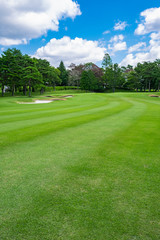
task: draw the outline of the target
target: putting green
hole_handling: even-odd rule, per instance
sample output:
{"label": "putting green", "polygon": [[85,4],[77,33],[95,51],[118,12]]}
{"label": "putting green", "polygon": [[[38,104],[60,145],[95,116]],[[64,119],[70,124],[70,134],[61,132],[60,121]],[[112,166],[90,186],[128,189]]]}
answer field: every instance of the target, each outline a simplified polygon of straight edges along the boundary
{"label": "putting green", "polygon": [[105,94],[87,93],[77,94],[69,93],[75,96],[64,101],[56,101],[46,104],[17,104],[16,101],[30,101],[24,97],[6,98],[0,98],[0,181],[0,212],[0,240],[8,240],[40,240],[45,239],[52,240],[90,240],[122,240],[147,240],[160,239],[160,143],[160,98],[151,98],[148,93],[125,93]]}

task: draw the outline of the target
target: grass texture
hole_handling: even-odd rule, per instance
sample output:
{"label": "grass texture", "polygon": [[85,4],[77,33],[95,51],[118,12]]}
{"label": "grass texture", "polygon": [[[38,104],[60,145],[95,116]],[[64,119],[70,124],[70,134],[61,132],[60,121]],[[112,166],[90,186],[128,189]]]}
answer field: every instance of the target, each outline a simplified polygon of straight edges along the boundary
{"label": "grass texture", "polygon": [[160,98],[150,98],[147,93],[126,93],[104,94],[92,93],[75,93],[73,98],[46,104],[18,104],[16,102],[31,101],[24,97],[10,97],[0,98],[0,240],[159,240],[160,236],[160,103]]}

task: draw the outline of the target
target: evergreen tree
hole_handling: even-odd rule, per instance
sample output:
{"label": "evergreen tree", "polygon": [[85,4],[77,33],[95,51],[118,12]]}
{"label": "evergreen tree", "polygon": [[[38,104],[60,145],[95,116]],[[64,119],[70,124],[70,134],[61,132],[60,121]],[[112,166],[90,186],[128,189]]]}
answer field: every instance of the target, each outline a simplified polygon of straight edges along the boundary
{"label": "evergreen tree", "polygon": [[43,84],[43,80],[42,75],[38,70],[36,66],[36,62],[33,60],[35,59],[33,59],[28,56],[28,58],[27,56],[25,60],[26,67],[24,67],[23,72],[23,79],[25,83],[25,85],[29,87],[29,97],[31,97],[32,88],[36,87],[37,85],[42,86]]}
{"label": "evergreen tree", "polygon": [[62,82],[61,85],[63,86],[67,86],[68,84],[68,73],[64,65],[63,61],[61,61],[59,67],[58,68],[60,71],[60,76],[59,76]]}
{"label": "evergreen tree", "polygon": [[9,48],[7,51],[3,52],[2,57],[2,75],[4,79],[5,83],[6,81],[7,85],[9,85],[12,92],[12,96],[14,95],[15,89],[20,85],[20,81],[22,76],[23,69],[22,71],[22,63],[23,59],[21,51],[14,48],[12,49]]}

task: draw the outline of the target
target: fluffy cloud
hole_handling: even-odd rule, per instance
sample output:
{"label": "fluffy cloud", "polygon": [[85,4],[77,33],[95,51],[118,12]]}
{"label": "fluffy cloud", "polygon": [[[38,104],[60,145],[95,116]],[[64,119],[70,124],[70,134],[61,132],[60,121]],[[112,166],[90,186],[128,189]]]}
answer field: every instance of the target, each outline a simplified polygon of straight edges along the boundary
{"label": "fluffy cloud", "polygon": [[39,37],[44,34],[46,34],[48,30],[57,31],[59,24],[59,20],[69,17],[73,19],[78,15],[82,14],[81,13],[78,3],[71,0],[28,0],[0,0],[0,45],[7,45],[24,43],[28,40]]}
{"label": "fluffy cloud", "polygon": [[128,26],[127,22],[123,21],[125,22],[120,21],[119,22],[115,24],[114,29],[115,31],[119,30],[123,30]]}
{"label": "fluffy cloud", "polygon": [[149,8],[151,9],[147,9],[140,14],[142,18],[141,22],[138,26],[134,33],[137,35],[143,35],[151,32],[150,37],[149,45],[147,47],[145,42],[140,42],[137,44],[130,47],[128,51],[129,54],[124,58],[120,64],[121,66],[123,65],[125,66],[129,64],[135,66],[136,66],[138,62],[153,61],[159,58],[160,58],[160,8]]}
{"label": "fluffy cloud", "polygon": [[100,47],[98,42],[96,41],[91,41],[85,40],[81,38],[70,39],[69,37],[64,37],[61,39],[54,39],[56,38],[51,39],[49,43],[45,46],[38,49],[35,55],[35,57],[39,58],[46,59],[54,66],[58,66],[61,60],[63,60],[66,66],[69,66],[71,62],[77,64],[89,62],[94,62],[94,63],[102,60],[106,51],[106,48],[102,47]]}
{"label": "fluffy cloud", "polygon": [[149,33],[155,31],[160,31],[160,8],[151,8],[146,10],[142,12],[140,13],[142,14],[140,14],[143,19],[141,23],[139,24],[137,29],[135,30],[135,34],[139,35],[143,35],[147,33]]}
{"label": "fluffy cloud", "polygon": [[20,39],[22,40],[18,39],[13,39],[5,38],[1,37],[0,40],[0,45],[7,46],[14,45],[18,45],[24,43],[22,44],[27,44],[27,43],[26,39]]}
{"label": "fluffy cloud", "polygon": [[109,42],[112,44],[108,44],[108,49],[112,51],[111,54],[111,55],[115,55],[113,54],[118,51],[122,51],[127,49],[127,45],[126,42],[122,41],[124,40],[124,36],[122,35],[115,35],[115,36],[111,38]]}
{"label": "fluffy cloud", "polygon": [[127,49],[127,45],[126,42],[122,42],[118,43],[114,43],[112,47],[109,43],[108,48],[108,49],[113,51],[113,53],[117,52],[118,51],[126,50]]}
{"label": "fluffy cloud", "polygon": [[109,32],[111,31],[107,30],[102,33],[105,35],[111,33]]}
{"label": "fluffy cloud", "polygon": [[114,42],[123,41],[124,37],[121,33],[120,35],[116,35],[110,39],[110,42]]}
{"label": "fluffy cloud", "polygon": [[121,66],[125,66],[129,64],[135,66],[136,66],[138,62],[153,61],[157,59],[160,59],[160,33],[152,33],[150,36],[151,40],[150,38],[149,46],[147,48],[148,51],[144,51],[133,54],[129,54],[124,58],[120,64]]}
{"label": "fluffy cloud", "polygon": [[128,51],[129,53],[134,52],[142,51],[142,47],[146,47],[146,43],[144,42],[139,42],[139,43],[132,46],[128,49]]}

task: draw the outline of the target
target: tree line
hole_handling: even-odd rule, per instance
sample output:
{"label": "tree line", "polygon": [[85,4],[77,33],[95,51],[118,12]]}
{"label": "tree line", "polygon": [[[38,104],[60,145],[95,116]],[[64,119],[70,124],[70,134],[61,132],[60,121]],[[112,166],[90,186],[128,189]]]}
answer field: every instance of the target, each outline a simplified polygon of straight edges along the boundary
{"label": "tree line", "polygon": [[15,49],[7,49],[9,50],[3,52],[2,56],[0,58],[0,81],[2,93],[3,97],[6,86],[12,93],[12,96],[14,96],[14,93],[18,91],[23,92],[24,95],[26,95],[28,91],[29,96],[31,96],[31,92],[36,90],[34,89],[39,88],[42,94],[46,86],[50,86],[54,87],[58,84],[61,84],[60,74],[60,70],[55,68],[52,66],[50,64],[47,60],[32,58],[26,54],[22,55],[21,51],[14,48]]}
{"label": "tree line", "polygon": [[117,88],[137,91],[152,91],[150,90],[159,91],[160,89],[160,60],[158,59],[153,62],[138,63],[136,67],[129,65],[126,67],[120,67],[117,63],[113,64],[110,56],[106,53],[102,62],[102,67],[99,67],[95,64],[91,62],[89,63],[76,65],[73,63],[66,69],[62,60],[57,68],[50,65],[49,61],[42,59],[32,58],[26,54],[24,55],[17,48],[10,49],[10,48],[3,52],[0,58],[0,83],[3,97],[6,89],[11,92],[13,96],[17,91],[21,92],[25,95],[31,96],[32,91],[39,89],[41,94],[44,92],[46,87],[53,87],[54,90],[56,86],[74,86],[83,90],[89,91],[102,92],[109,90],[115,91]]}

